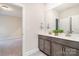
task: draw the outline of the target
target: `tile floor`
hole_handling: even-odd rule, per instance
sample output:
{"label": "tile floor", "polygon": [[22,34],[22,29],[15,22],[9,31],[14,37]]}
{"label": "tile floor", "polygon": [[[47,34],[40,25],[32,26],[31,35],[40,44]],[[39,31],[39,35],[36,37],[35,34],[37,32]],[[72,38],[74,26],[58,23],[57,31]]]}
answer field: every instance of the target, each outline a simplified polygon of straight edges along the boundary
{"label": "tile floor", "polygon": [[39,51],[35,53],[30,55],[31,56],[47,56],[45,54],[40,51]]}

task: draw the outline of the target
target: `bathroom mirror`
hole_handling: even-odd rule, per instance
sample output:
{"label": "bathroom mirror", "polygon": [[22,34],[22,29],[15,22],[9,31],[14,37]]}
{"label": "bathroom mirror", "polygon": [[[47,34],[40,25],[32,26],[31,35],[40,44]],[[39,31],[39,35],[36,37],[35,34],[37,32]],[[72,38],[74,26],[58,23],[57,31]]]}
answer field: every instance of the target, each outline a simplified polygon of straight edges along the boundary
{"label": "bathroom mirror", "polygon": [[[52,24],[56,24],[55,23],[55,21],[58,16],[59,23],[58,27],[59,25],[59,28],[63,29],[65,33],[69,32],[71,28],[72,31],[72,33],[76,33],[79,34],[79,3],[64,3],[62,4],[61,4],[58,6],[49,10],[48,13],[48,14],[47,18],[51,20],[48,21],[50,21],[50,24],[52,19]],[[55,28],[54,25],[49,24],[51,25],[50,26],[54,29]],[[72,19],[71,23],[70,20],[70,19]],[[71,27],[71,26],[72,26],[73,27]]]}

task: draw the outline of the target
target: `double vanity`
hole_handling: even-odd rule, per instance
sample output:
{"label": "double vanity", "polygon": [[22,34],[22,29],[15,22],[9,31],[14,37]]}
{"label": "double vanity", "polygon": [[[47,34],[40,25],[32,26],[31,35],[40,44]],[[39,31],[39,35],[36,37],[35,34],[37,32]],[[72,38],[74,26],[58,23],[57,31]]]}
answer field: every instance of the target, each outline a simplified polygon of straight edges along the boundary
{"label": "double vanity", "polygon": [[46,55],[51,56],[79,56],[79,34],[73,34],[70,36],[65,36],[65,34],[64,34],[57,36],[52,35],[45,33],[39,33],[38,36],[38,44],[39,50],[46,54]]}

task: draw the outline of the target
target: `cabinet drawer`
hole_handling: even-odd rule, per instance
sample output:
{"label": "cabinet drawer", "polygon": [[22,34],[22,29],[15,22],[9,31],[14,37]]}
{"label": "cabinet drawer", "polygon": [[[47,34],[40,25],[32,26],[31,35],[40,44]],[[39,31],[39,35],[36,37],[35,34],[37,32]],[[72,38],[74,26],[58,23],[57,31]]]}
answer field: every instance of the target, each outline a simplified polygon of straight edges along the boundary
{"label": "cabinet drawer", "polygon": [[50,37],[46,36],[38,35],[38,39],[41,39],[50,40]]}

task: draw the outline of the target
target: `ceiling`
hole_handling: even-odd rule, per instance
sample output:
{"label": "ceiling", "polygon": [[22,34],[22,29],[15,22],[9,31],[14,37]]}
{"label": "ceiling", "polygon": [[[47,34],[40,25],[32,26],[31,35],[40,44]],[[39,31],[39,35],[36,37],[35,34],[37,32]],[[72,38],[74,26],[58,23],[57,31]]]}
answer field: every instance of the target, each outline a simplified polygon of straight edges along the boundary
{"label": "ceiling", "polygon": [[[15,5],[11,3],[0,3],[0,15],[4,16],[2,15],[13,16],[22,17],[22,8],[19,6]],[[17,4],[18,4],[18,3],[17,2]]]}
{"label": "ceiling", "polygon": [[79,3],[64,3],[60,5],[53,8],[51,9],[57,10],[55,11],[61,12],[69,8],[75,7],[79,6]]}

